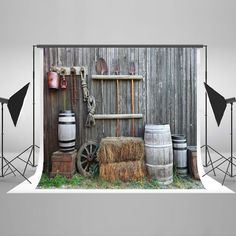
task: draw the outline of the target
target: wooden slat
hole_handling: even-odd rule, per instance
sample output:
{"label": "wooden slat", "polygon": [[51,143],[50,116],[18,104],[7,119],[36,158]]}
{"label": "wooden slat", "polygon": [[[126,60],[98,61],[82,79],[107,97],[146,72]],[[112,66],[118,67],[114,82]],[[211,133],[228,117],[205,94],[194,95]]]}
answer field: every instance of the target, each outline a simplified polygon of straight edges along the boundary
{"label": "wooden slat", "polygon": [[147,49],[145,48],[141,48],[138,52],[138,62],[139,66],[138,69],[138,73],[144,75],[144,81],[142,84],[140,80],[138,83],[139,84],[138,93],[138,109],[135,111],[143,114],[145,114],[142,120],[139,120],[139,136],[143,137],[144,135],[144,127],[147,122],[146,121],[146,100],[147,88],[147,84],[146,61],[146,53]]}
{"label": "wooden slat", "polygon": [[97,80],[143,80],[143,76],[141,75],[92,75],[92,77],[91,75],[92,79]]}
{"label": "wooden slat", "polygon": [[143,114],[95,114],[94,117],[96,119],[104,119],[102,120],[111,119],[141,119],[143,116]]}
{"label": "wooden slat", "polygon": [[[118,115],[120,112],[120,91],[119,91],[120,89],[119,84],[119,80],[116,80],[116,111]],[[116,136],[120,136],[120,123],[119,119],[117,119],[116,126]]]}
{"label": "wooden slat", "polygon": [[[133,115],[134,113],[134,80],[131,80],[131,109]],[[134,119],[132,119],[132,135],[134,138],[135,134],[135,126]]]}

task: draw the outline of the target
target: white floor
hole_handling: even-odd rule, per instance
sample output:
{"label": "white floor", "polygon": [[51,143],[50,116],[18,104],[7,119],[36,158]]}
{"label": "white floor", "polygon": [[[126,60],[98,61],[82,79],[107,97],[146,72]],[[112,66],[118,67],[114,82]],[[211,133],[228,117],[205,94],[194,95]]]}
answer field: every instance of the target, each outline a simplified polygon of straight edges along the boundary
{"label": "white floor", "polygon": [[[209,165],[208,167],[204,167],[205,173],[209,172],[207,175],[211,177],[217,181],[222,184],[225,176],[226,175],[222,172],[223,171],[225,172],[227,170],[229,162],[227,161],[224,162],[225,159],[223,158],[218,161],[217,160],[222,157],[212,151],[210,151],[210,153],[214,168],[215,167],[219,167],[222,171],[218,169],[217,168],[213,169],[215,170],[215,176],[213,171],[212,170],[211,172],[212,168],[209,157],[208,158],[207,160]],[[236,192],[236,175],[235,177],[231,177],[227,175],[224,182],[224,185],[233,191]],[[202,158],[204,165],[205,163],[205,150],[202,150]],[[230,154],[228,153],[223,153],[221,154],[227,158],[230,157]],[[233,175],[235,175],[236,173],[236,168],[234,165],[233,167]],[[231,165],[229,165],[229,167],[228,172],[231,173]],[[234,161],[236,165],[236,160],[234,160]]]}

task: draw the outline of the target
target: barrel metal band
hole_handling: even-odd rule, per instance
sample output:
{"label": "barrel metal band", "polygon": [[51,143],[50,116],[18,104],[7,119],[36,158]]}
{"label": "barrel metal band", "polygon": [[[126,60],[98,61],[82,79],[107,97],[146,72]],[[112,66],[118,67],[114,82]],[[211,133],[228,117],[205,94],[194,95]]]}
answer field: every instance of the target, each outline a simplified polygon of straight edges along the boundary
{"label": "barrel metal band", "polygon": [[59,124],[69,125],[73,124],[77,124],[74,122],[65,122],[59,121]]}
{"label": "barrel metal band", "polygon": [[160,145],[154,145],[146,144],[144,145],[148,147],[159,148],[165,148],[172,147],[172,144]]}
{"label": "barrel metal band", "polygon": [[60,114],[59,113],[59,117],[75,117],[75,115],[73,114],[62,114],[64,115]]}
{"label": "barrel metal band", "polygon": [[173,147],[173,150],[187,150],[187,147],[183,148],[181,148]]}
{"label": "barrel metal band", "polygon": [[183,143],[187,143],[185,139],[185,141],[176,141],[172,140],[173,143],[179,144]]}
{"label": "barrel metal band", "polygon": [[59,140],[59,143],[68,143],[75,142],[77,140],[73,139],[71,140]]}
{"label": "barrel metal band", "polygon": [[176,134],[172,135],[172,139],[175,140],[186,140],[186,136],[184,135],[179,134],[181,135],[174,135]]}
{"label": "barrel metal band", "polygon": [[60,145],[58,146],[62,149],[74,149],[75,148],[74,144],[73,146],[65,146],[65,147]]}
{"label": "barrel metal band", "polygon": [[165,168],[163,167],[172,167],[173,165],[173,163],[168,164],[164,165],[153,165],[146,163],[146,166],[153,167],[157,167],[157,166],[161,168],[161,167]]}
{"label": "barrel metal band", "polygon": [[177,167],[177,169],[183,169],[184,170],[188,168],[186,167]]}
{"label": "barrel metal band", "polygon": [[145,133],[156,135],[157,133],[152,132],[155,131],[159,131],[158,132],[158,134],[162,133],[161,134],[165,133],[168,134],[170,133],[170,130],[160,130],[156,129],[156,130],[155,129],[149,130],[145,129]]}

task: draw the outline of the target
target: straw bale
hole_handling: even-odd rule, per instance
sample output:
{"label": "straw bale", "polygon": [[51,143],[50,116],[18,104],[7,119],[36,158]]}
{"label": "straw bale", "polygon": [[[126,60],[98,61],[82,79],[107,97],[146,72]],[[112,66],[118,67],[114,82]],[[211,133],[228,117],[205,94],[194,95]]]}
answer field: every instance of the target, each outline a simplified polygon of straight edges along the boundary
{"label": "straw bale", "polygon": [[146,175],[146,171],[144,162],[143,160],[141,161],[133,161],[114,163],[100,164],[99,171],[99,177],[109,181],[120,180],[125,181],[138,179],[145,176]]}
{"label": "straw bale", "polygon": [[113,163],[118,162],[131,161],[144,160],[144,142],[142,138],[126,137],[108,137],[101,140],[99,149],[97,153],[97,157],[100,163]]}

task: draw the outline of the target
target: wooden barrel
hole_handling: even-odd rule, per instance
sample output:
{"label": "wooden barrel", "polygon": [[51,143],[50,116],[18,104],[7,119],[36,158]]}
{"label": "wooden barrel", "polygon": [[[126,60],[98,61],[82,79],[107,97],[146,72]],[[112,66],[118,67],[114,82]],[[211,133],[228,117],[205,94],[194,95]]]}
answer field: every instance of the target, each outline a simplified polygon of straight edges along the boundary
{"label": "wooden barrel", "polygon": [[185,135],[174,134],[173,136],[172,134],[173,150],[174,165],[176,169],[178,175],[183,176],[187,176],[187,143]]}
{"label": "wooden barrel", "polygon": [[144,141],[145,139],[145,151],[146,165],[148,173],[151,177],[155,177],[159,180],[160,184],[164,184],[165,185],[169,184],[173,182],[173,154],[172,143],[171,138],[170,127],[167,123],[166,125],[146,125],[145,128]]}
{"label": "wooden barrel", "polygon": [[67,110],[64,112],[59,113],[58,124],[58,137],[59,147],[60,151],[65,152],[70,152],[74,150],[75,149],[76,133],[76,129],[75,114],[70,111],[71,110]]}

